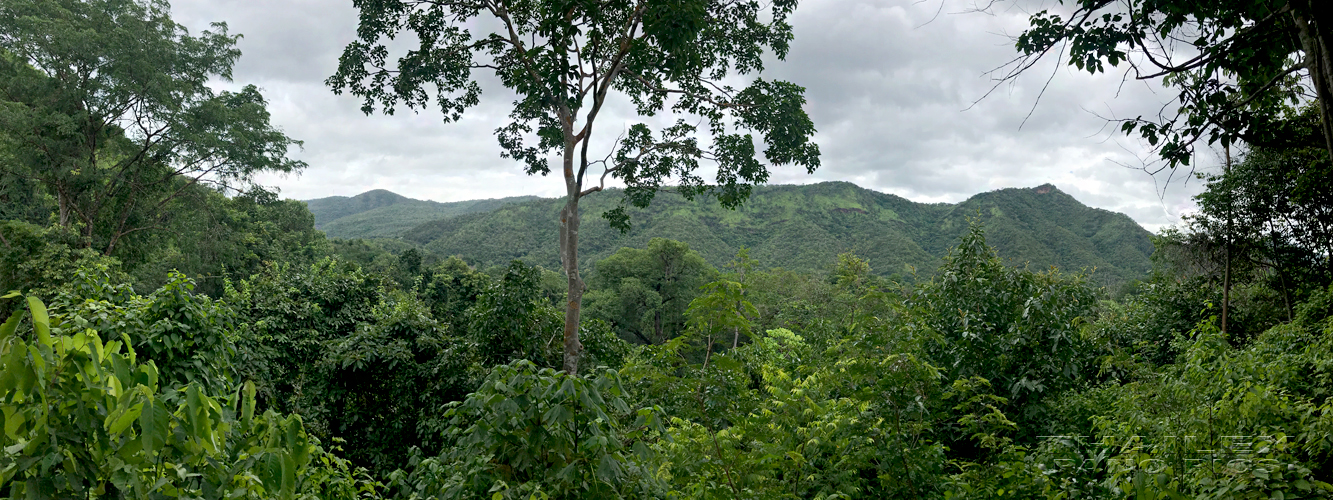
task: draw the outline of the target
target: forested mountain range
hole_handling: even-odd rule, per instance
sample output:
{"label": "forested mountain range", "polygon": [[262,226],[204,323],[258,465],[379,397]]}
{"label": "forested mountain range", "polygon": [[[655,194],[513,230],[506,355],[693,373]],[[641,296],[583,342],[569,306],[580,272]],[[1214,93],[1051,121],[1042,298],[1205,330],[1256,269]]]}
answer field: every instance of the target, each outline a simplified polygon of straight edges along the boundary
{"label": "forested mountain range", "polygon": [[470,200],[446,203],[408,198],[386,190],[376,189],[352,197],[336,196],[304,201],[315,218],[316,227],[324,231],[329,237],[342,238],[381,238],[398,236],[408,229],[426,222],[464,214],[490,211],[506,204],[534,200],[536,196],[524,196],[495,199]]}
{"label": "forested mountain range", "polygon": [[[616,211],[623,234],[599,218],[625,194],[587,191],[581,247],[566,237],[565,252],[581,249],[586,282],[555,272],[558,200],[527,198],[436,204],[377,190],[352,198],[291,201],[255,181],[308,168],[286,154],[300,143],[269,122],[268,100],[255,85],[209,85],[232,76],[240,39],[219,22],[194,35],[172,19],[166,0],[4,0],[0,2],[0,318],[0,498],[209,498],[358,500],[691,499],[1318,499],[1333,500],[1333,140],[1328,2],[1080,2],[1068,12],[1033,14],[1005,81],[1052,53],[1093,72],[1149,68],[1180,93],[1178,114],[1126,121],[1121,131],[1150,141],[1164,167],[1185,166],[1203,137],[1227,145],[1226,169],[1204,177],[1196,212],[1154,238],[1124,215],[1089,208],[1051,185],[982,193],[958,204],[922,204],[843,183],[761,187],[735,212],[666,192],[645,210]],[[754,77],[746,90],[721,86],[789,49],[794,2],[602,2],[587,5],[539,0],[487,11],[465,2],[357,2],[360,24],[329,85],[361,98],[368,113],[438,103],[452,122],[479,100],[480,82],[457,63],[482,59],[519,98],[498,136],[507,155],[545,173],[544,155],[590,145],[593,115],[610,91],[635,102],[638,115],[685,115],[658,132],[639,122],[623,129],[613,174],[633,189],[688,177],[715,158],[725,193],[767,179],[767,163],[815,169],[819,152],[800,83]],[[400,34],[429,43],[392,64],[386,44]],[[1152,60],[1181,39],[1198,40],[1191,61]],[[593,103],[581,127],[571,127],[570,103]]]}
{"label": "forested mountain range", "polygon": [[[743,245],[760,266],[822,272],[842,252],[852,252],[869,261],[877,274],[910,279],[914,271],[928,276],[966,229],[969,216],[985,221],[988,237],[1005,260],[1041,270],[1053,265],[1067,271],[1092,270],[1095,282],[1112,285],[1142,277],[1150,270],[1151,234],[1124,214],[1088,207],[1052,185],[981,193],[959,204],[920,203],[843,182],[758,187],[748,203],[732,212],[709,200],[688,201],[677,195],[662,193],[647,210],[631,210],[632,229],[623,235],[598,216],[615,205],[620,193],[613,191],[584,200],[585,215],[580,237],[582,265],[589,267],[622,247],[644,247],[650,238],[661,237],[685,242],[716,267],[729,262]],[[458,255],[481,266],[503,265],[514,258],[552,269],[559,268],[556,231],[560,200],[536,199],[424,223],[400,233],[403,238],[439,255]]]}

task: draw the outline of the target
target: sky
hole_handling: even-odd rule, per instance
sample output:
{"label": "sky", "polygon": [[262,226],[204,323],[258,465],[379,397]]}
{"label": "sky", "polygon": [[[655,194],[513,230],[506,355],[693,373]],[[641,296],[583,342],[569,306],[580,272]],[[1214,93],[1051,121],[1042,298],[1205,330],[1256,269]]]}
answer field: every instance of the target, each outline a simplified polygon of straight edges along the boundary
{"label": "sky", "polygon": [[[770,59],[763,77],[791,81],[806,88],[807,110],[815,124],[822,165],[812,176],[799,167],[774,168],[770,184],[803,184],[837,180],[921,202],[958,202],[980,192],[1050,183],[1089,206],[1125,213],[1153,232],[1179,222],[1203,186],[1184,169],[1150,175],[1142,169],[1155,155],[1140,140],[1122,135],[1108,118],[1154,115],[1174,94],[1152,82],[1125,80],[1120,72],[1092,76],[1048,59],[1015,80],[996,86],[992,70],[1017,56],[1011,38],[1022,32],[1032,11],[1062,8],[1056,1],[1026,0],[998,3],[987,12],[976,12],[970,0],[817,0],[802,2],[791,19],[795,37],[786,60]],[[300,176],[264,176],[260,182],[280,189],[283,197],[301,199],[354,195],[373,189],[386,189],[409,197],[443,202],[525,195],[562,197],[564,186],[558,176],[526,176],[518,163],[502,158],[493,130],[505,123],[514,95],[482,73],[483,101],[457,122],[445,124],[437,108],[367,116],[360,111],[360,98],[335,94],[322,82],[333,73],[343,48],[356,37],[357,11],[348,0],[177,0],[172,3],[173,18],[195,34],[217,21],[226,21],[243,54],[234,69],[232,82],[219,82],[219,88],[256,84],[268,100],[273,124],[304,145],[290,155],[309,164]],[[611,102],[599,120],[603,134],[592,148],[609,148],[617,131],[639,120],[624,99]],[[1201,149],[1194,163],[1201,172],[1216,167],[1218,153]]]}

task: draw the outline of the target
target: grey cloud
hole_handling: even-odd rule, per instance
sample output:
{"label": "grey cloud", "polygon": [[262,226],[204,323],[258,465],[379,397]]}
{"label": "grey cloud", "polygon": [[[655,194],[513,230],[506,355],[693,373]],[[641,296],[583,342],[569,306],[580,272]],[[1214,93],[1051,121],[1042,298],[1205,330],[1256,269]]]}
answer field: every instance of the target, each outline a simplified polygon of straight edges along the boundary
{"label": "grey cloud", "polygon": [[[1123,85],[1119,75],[1081,75],[1050,61],[974,105],[995,84],[985,73],[1016,55],[1006,34],[1021,32],[1030,11],[1050,6],[1050,2],[1011,2],[993,14],[956,14],[970,5],[948,0],[938,17],[939,1],[891,0],[821,0],[804,2],[792,20],[797,35],[786,61],[769,61],[765,77],[792,81],[807,87],[808,109],[817,126],[823,166],[813,177],[793,168],[775,169],[771,182],[792,184],[842,179],[921,201],[959,201],[980,191],[1050,182],[1089,205],[1127,213],[1152,230],[1174,222],[1176,216],[1192,207],[1189,197],[1199,189],[1197,181],[1185,187],[1178,181],[1160,197],[1160,181],[1119,164],[1136,165],[1152,155],[1136,140],[1119,135],[1098,116],[1153,114],[1172,93],[1140,83]],[[333,71],[343,46],[355,36],[356,12],[349,3],[318,0],[188,0],[174,4],[176,20],[196,31],[214,20],[227,20],[233,32],[245,34],[239,45],[244,54],[236,69],[236,84],[260,84],[270,101],[274,121],[293,137],[305,140],[305,151],[294,154],[312,165],[301,177],[265,179],[295,198],[353,194],[383,187],[408,196],[446,201],[527,194],[555,196],[562,192],[558,179],[526,176],[516,163],[502,159],[492,131],[505,122],[512,95],[487,76],[483,104],[469,111],[462,122],[445,125],[434,107],[417,115],[401,109],[395,116],[363,116],[358,98],[333,95],[321,82]],[[627,122],[671,123],[674,117],[639,118],[623,99],[606,108],[594,147],[606,150]],[[1056,73],[1038,103],[1037,98],[1053,69]]]}
{"label": "grey cloud", "polygon": [[210,22],[223,21],[228,24],[230,32],[244,35],[238,44],[244,55],[234,69],[237,81],[272,80],[320,82],[331,73],[344,46],[355,39],[357,12],[349,2],[325,0],[186,0],[173,2],[173,18],[193,32],[207,28]]}

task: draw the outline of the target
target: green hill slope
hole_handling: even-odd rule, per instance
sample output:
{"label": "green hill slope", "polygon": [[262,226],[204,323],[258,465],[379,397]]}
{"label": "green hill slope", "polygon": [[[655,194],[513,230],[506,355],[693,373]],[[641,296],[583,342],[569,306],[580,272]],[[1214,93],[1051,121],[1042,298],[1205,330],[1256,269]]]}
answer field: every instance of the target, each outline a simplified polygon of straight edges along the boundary
{"label": "green hill slope", "polygon": [[412,199],[381,189],[376,189],[352,197],[340,196],[335,196],[304,201],[315,218],[316,227],[321,228],[328,222],[347,216],[391,205]]}
{"label": "green hill slope", "polygon": [[316,227],[324,231],[327,236],[335,238],[391,238],[399,236],[406,230],[427,222],[464,214],[490,211],[504,205],[538,199],[533,196],[527,196],[442,203],[409,198],[384,190],[374,190],[352,197],[338,196],[305,201],[315,218]]}
{"label": "green hill slope", "polygon": [[[715,266],[728,262],[743,245],[762,266],[811,271],[828,269],[839,253],[850,251],[868,260],[878,274],[909,277],[913,269],[929,273],[965,230],[967,218],[979,214],[988,227],[988,239],[1006,260],[1039,268],[1054,266],[1067,270],[1096,269],[1095,280],[1109,285],[1141,277],[1150,269],[1151,235],[1125,215],[1088,207],[1050,185],[1027,189],[1007,189],[981,194],[958,204],[924,204],[839,181],[805,186],[768,186],[757,188],[748,203],[732,212],[709,201],[690,202],[670,193],[661,193],[648,209],[631,211],[633,229],[624,235],[612,229],[599,215],[613,206],[620,193],[611,192],[589,197],[581,203],[585,214],[580,236],[582,266],[586,268],[623,246],[644,247],[650,238],[661,237],[684,241]],[[441,255],[458,255],[482,265],[495,265],[515,259],[558,269],[557,228],[561,200],[540,199],[423,224],[403,233],[403,237]]]}

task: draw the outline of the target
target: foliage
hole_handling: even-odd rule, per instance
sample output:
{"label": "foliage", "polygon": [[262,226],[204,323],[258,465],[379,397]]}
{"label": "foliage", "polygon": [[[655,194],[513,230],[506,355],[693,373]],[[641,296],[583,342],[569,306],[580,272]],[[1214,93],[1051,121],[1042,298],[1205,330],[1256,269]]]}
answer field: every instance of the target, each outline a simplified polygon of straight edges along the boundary
{"label": "foliage", "polygon": [[757,311],[752,304],[744,299],[744,285],[729,280],[720,280],[704,285],[702,294],[691,302],[686,314],[691,339],[703,342],[705,353],[703,361],[703,368],[707,368],[715,344],[724,339],[727,334],[732,334],[732,348],[737,346],[742,336],[749,337],[751,333],[750,318],[757,315]]}
{"label": "foliage", "polygon": [[[1316,359],[1328,360],[1330,351],[1326,340],[1313,340],[1297,329],[1278,327],[1266,333],[1245,349],[1233,349],[1211,320],[1201,324],[1184,342],[1180,362],[1139,381],[1097,389],[1111,396],[1110,405],[1095,419],[1096,433],[1090,438],[1111,452],[1105,465],[1107,486],[1126,492],[1152,491],[1157,494],[1226,495],[1230,498],[1270,497],[1285,494],[1308,498],[1325,498],[1333,495],[1333,487],[1321,480],[1327,471],[1313,472],[1312,468],[1327,467],[1330,450],[1326,435],[1328,410],[1326,397],[1309,398],[1293,382],[1307,379],[1298,371]],[[1304,349],[1295,346],[1314,341]]]}
{"label": "foliage", "polygon": [[429,305],[434,316],[438,318],[465,318],[466,312],[489,285],[491,281],[487,276],[477,271],[458,258],[450,258],[440,263],[424,276],[417,288],[418,295]]}
{"label": "foliage", "polygon": [[[1281,320],[1292,321],[1296,302],[1312,289],[1322,288],[1333,280],[1333,272],[1326,257],[1333,248],[1333,203],[1324,184],[1330,168],[1327,152],[1321,148],[1292,146],[1288,147],[1255,147],[1246,152],[1240,162],[1218,175],[1205,176],[1207,190],[1196,197],[1199,212],[1188,219],[1190,234],[1180,242],[1188,246],[1207,277],[1213,281],[1221,281],[1221,272],[1230,265],[1230,283],[1270,290],[1267,306],[1273,311],[1242,335],[1249,338]],[[1316,133],[1318,116],[1307,107],[1302,114],[1289,120],[1291,127],[1308,135]],[[1228,314],[1225,327],[1229,333],[1235,332],[1233,314]],[[1255,315],[1254,307],[1240,310]]]}
{"label": "foliage", "polygon": [[479,377],[469,367],[477,360],[474,343],[466,341],[466,323],[462,317],[445,317],[449,322],[437,320],[428,304],[409,291],[389,289],[384,278],[334,260],[324,260],[306,268],[273,266],[230,289],[225,299],[235,309],[246,327],[239,332],[237,369],[239,378],[256,381],[263,405],[304,416],[312,432],[324,439],[341,438],[349,442],[348,456],[357,463],[383,473],[407,464],[409,446],[416,445],[432,450],[441,443],[426,432],[438,418],[434,412],[443,404],[461,398]]}
{"label": "foliage", "polygon": [[1287,108],[1312,96],[1323,124],[1321,140],[1309,144],[1333,152],[1333,131],[1331,127],[1333,54],[1328,51],[1331,19],[1321,3],[1315,0],[1258,0],[1239,2],[1075,0],[1067,14],[1042,10],[1030,16],[1030,28],[1016,38],[1016,48],[1022,55],[1007,65],[1004,81],[1014,78],[1051,53],[1062,58],[1068,50],[1068,65],[1093,74],[1124,64],[1126,77],[1155,80],[1178,91],[1173,104],[1177,111],[1155,119],[1140,117],[1120,121],[1123,133],[1137,133],[1157,150],[1170,167],[1189,163],[1198,140],[1227,147],[1242,142],[1258,144],[1286,141],[1292,137],[1275,121]]}
{"label": "foliage", "polygon": [[661,444],[669,465],[668,476],[683,495],[704,498],[918,498],[939,495],[944,476],[944,448],[934,437],[935,401],[940,397],[939,370],[925,361],[919,347],[922,336],[894,318],[873,319],[863,316],[865,327],[846,334],[831,350],[819,351],[788,329],[769,330],[748,344],[716,355],[710,364],[669,365],[685,339],[676,339],[660,347],[647,348],[625,367],[639,391],[659,403],[671,414],[673,442]]}
{"label": "foliage", "polygon": [[[136,332],[133,327],[105,331],[122,339],[103,342],[97,331],[50,316],[40,300],[28,296],[28,311],[17,311],[0,329],[0,390],[5,432],[0,439],[0,491],[16,498],[60,498],[84,496],[142,498],[155,497],[192,498],[225,494],[232,498],[351,498],[375,492],[375,484],[320,448],[307,437],[299,417],[267,412],[256,414],[254,385],[248,384],[222,401],[208,395],[195,382],[183,387],[159,389],[159,373],[153,361],[140,362],[129,345]],[[17,334],[22,322],[32,329],[31,335]]]}
{"label": "foliage", "polygon": [[[673,4],[638,1],[614,3],[576,2],[555,9],[543,3],[497,2],[481,5],[464,1],[419,2],[409,0],[361,3],[357,38],[344,49],[337,72],[326,80],[336,93],[347,91],[363,99],[362,110],[369,115],[378,107],[390,115],[400,105],[410,109],[424,108],[434,99],[447,122],[459,120],[466,109],[480,103],[481,86],[471,73],[475,69],[492,69],[503,85],[516,93],[509,123],[495,130],[503,157],[521,161],[528,175],[551,173],[550,157],[559,153],[566,197],[559,213],[559,257],[567,278],[563,339],[563,370],[575,375],[582,355],[580,316],[584,289],[579,262],[580,198],[604,190],[607,176],[627,186],[617,206],[602,213],[609,225],[623,232],[630,228],[627,208],[646,208],[663,185],[674,182],[676,192],[690,199],[704,194],[715,196],[723,207],[733,210],[748,198],[754,185],[768,181],[769,166],[794,165],[811,172],[819,167],[819,148],[810,141],[816,129],[804,109],[804,89],[792,83],[754,78],[740,90],[729,81],[763,71],[765,51],[785,59],[793,29],[786,21],[797,5],[795,0],[733,2],[709,0]],[[655,131],[646,123],[632,123],[601,160],[588,154],[596,120],[611,90],[632,100],[637,116],[678,115],[675,123]],[[414,34],[419,45],[391,63],[386,44],[404,30]],[[697,174],[701,161],[716,165],[715,182],[710,184]],[[594,187],[589,169],[596,164],[604,170]],[[755,134],[762,140],[764,162],[756,157]],[[485,33],[474,40],[472,31]]]}
{"label": "foliage", "polygon": [[[1122,496],[1323,494],[1332,459],[1333,346],[1328,339],[1333,289],[1314,289],[1298,299],[1291,321],[1241,342],[1221,338],[1206,320],[1215,294],[1170,234],[1162,238],[1157,272],[1117,302],[1098,298],[1081,277],[1005,266],[975,222],[935,275],[914,285],[881,279],[864,258],[841,254],[820,274],[759,270],[745,252],[678,315],[683,332],[658,344],[630,346],[603,320],[584,321],[585,366],[608,365],[585,378],[557,371],[558,295],[541,270],[518,262],[480,272],[456,257],[429,264],[427,254],[402,246],[376,271],[329,259],[311,265],[271,264],[249,279],[229,283],[222,301],[195,292],[191,280],[173,273],[162,288],[140,296],[106,262],[86,261],[56,281],[52,336],[66,337],[68,359],[93,359],[95,332],[122,332],[120,340],[97,345],[154,374],[154,383],[136,385],[136,367],[125,380],[89,379],[97,371],[64,369],[66,397],[102,405],[67,405],[45,425],[72,425],[86,434],[58,429],[50,453],[9,448],[10,492],[31,490],[131,496],[136,483],[165,495],[204,495],[221,487],[245,496],[401,497],[988,498],[1114,498]],[[1213,471],[1188,466],[1190,447],[1166,442],[1177,428],[1223,445],[1226,436],[1272,436],[1247,450],[1265,467],[1233,468],[1237,448]],[[152,456],[133,446],[140,435],[144,400],[175,425]],[[16,407],[4,417],[47,410],[10,391],[1,399]],[[203,407],[215,447],[201,447],[191,422]],[[18,341],[27,367],[38,336],[35,330]],[[660,255],[687,256],[684,245],[659,239]],[[110,431],[121,412],[140,411],[119,435]],[[292,457],[291,487],[283,486],[281,457]],[[239,431],[248,404],[259,429]],[[651,251],[624,251],[608,270]],[[293,430],[295,441],[269,440],[267,433]],[[39,241],[45,230],[10,222]],[[112,356],[102,354],[109,377],[117,377]],[[342,445],[323,452],[315,441]]]}
{"label": "foliage", "polygon": [[[339,437],[347,443],[347,456],[356,463],[383,474],[408,465],[413,446],[430,455],[441,453],[447,421],[439,412],[446,403],[461,400],[477,386],[491,366],[528,358],[546,367],[559,366],[559,313],[542,293],[539,270],[515,261],[496,279],[451,258],[422,273],[409,289],[396,289],[387,278],[329,259],[305,268],[274,266],[232,288],[224,299],[236,308],[245,327],[239,331],[237,371],[240,377],[257,381],[264,404],[303,416],[312,433],[326,440]],[[625,348],[603,323],[590,321],[584,328],[590,366],[619,364]]]}
{"label": "foliage", "polygon": [[983,227],[974,221],[969,231],[947,258],[937,277],[916,291],[912,300],[927,312],[926,323],[941,336],[932,349],[931,357],[944,368],[952,380],[979,377],[994,385],[1012,406],[1006,408],[1030,439],[1045,410],[1040,402],[1047,395],[1074,388],[1089,372],[1093,362],[1079,327],[1095,306],[1095,295],[1081,276],[1065,276],[1054,270],[1038,274],[1025,269],[1005,267],[986,242]]}
{"label": "foliage", "polygon": [[230,197],[207,187],[197,185],[186,188],[164,208],[171,215],[162,219],[160,229],[147,234],[136,233],[130,244],[121,244],[114,259],[87,247],[79,230],[54,224],[45,227],[17,220],[0,221],[0,288],[7,290],[19,289],[41,293],[54,293],[76,268],[101,262],[114,272],[128,274],[115,280],[126,280],[145,294],[163,285],[170,272],[178,271],[193,277],[200,291],[214,297],[222,296],[225,277],[249,277],[260,271],[266,263],[283,262],[304,266],[330,253],[330,247],[323,235],[314,229],[308,212],[297,201],[277,199],[275,194],[258,188]]}
{"label": "foliage", "polygon": [[445,437],[450,443],[442,455],[421,460],[410,472],[395,472],[391,485],[403,498],[643,498],[660,496],[665,492],[655,477],[654,456],[650,446],[665,432],[657,409],[647,407],[632,411],[624,399],[625,394],[616,371],[608,369],[580,378],[522,361],[496,366],[477,390],[461,402],[450,405],[444,416],[450,420]]}
{"label": "foliage", "polygon": [[167,230],[144,238],[153,247],[137,255],[131,262],[138,289],[151,289],[160,285],[160,279],[174,269],[196,278],[200,290],[215,298],[223,295],[225,279],[244,279],[261,272],[270,263],[283,263],[296,266],[307,266],[330,254],[331,249],[323,234],[314,228],[311,214],[297,201],[279,199],[275,193],[256,187],[231,197],[210,189],[199,187],[182,194],[181,199],[172,207],[175,213]]}
{"label": "foliage", "polygon": [[[378,107],[391,115],[397,107],[425,108],[433,98],[447,121],[458,121],[465,109],[479,103],[481,89],[471,71],[483,68],[494,69],[503,84],[519,93],[509,124],[496,130],[505,156],[524,161],[528,174],[551,172],[545,154],[562,151],[571,204],[583,194],[585,174],[593,159],[581,145],[591,139],[592,127],[611,89],[631,97],[640,115],[649,116],[664,111],[703,118],[713,139],[711,149],[703,149],[694,135],[697,127],[681,121],[655,133],[645,123],[634,124],[613,153],[614,165],[603,161],[609,175],[630,185],[620,209],[609,212],[613,224],[626,226],[624,203],[645,207],[664,180],[676,178],[687,195],[713,191],[694,171],[704,159],[719,164],[716,189],[722,205],[733,208],[748,196],[751,184],[767,181],[767,170],[756,158],[750,131],[762,134],[766,158],[775,165],[792,163],[813,171],[818,165],[818,147],[808,142],[815,128],[801,108],[803,89],[786,82],[757,79],[742,90],[716,84],[731,74],[745,75],[763,70],[762,54],[769,50],[784,58],[792,35],[786,19],[797,5],[793,0],[767,5],[714,2],[655,6],[634,2],[613,5],[571,4],[569,11],[550,11],[536,4],[495,4],[482,8],[462,2],[429,3],[389,2],[362,5],[358,39],[345,48],[337,73],[326,81],[338,93],[346,91],[363,98],[363,111],[370,113]],[[420,44],[392,64],[384,43],[405,29],[417,35]],[[493,19],[504,28],[475,37],[469,19]]]}
{"label": "foliage", "polygon": [[79,268],[70,279],[71,289],[58,298],[55,305],[68,315],[68,321],[75,327],[92,329],[96,331],[132,331],[131,345],[142,359],[155,363],[163,387],[172,388],[194,383],[208,394],[220,394],[233,391],[237,386],[233,377],[234,342],[236,335],[237,319],[231,308],[222,302],[194,292],[195,283],[180,273],[171,273],[166,284],[146,296],[137,295],[128,287],[114,284],[102,269]]}
{"label": "foliage", "polygon": [[376,471],[390,471],[406,465],[413,446],[436,453],[443,445],[436,430],[442,427],[441,406],[461,399],[474,388],[477,376],[471,369],[476,345],[449,335],[447,326],[434,319],[425,305],[407,292],[392,292],[372,308],[371,316],[344,337],[336,337],[323,342],[320,357],[303,375],[307,378],[298,397],[301,412],[311,423],[313,432],[326,436],[338,436],[345,440],[348,457]]}
{"label": "foliage", "polygon": [[949,478],[945,498],[992,498],[1008,496],[1023,498],[1059,498],[1063,492],[1055,488],[1055,484],[1029,459],[1023,447],[1015,445],[1009,435],[1019,427],[1007,418],[1000,408],[1007,405],[1008,399],[991,394],[991,383],[983,377],[974,377],[955,379],[945,398],[957,403],[952,410],[961,415],[956,422],[979,452],[975,456],[959,460],[952,464],[960,470]]}
{"label": "foliage", "polygon": [[[1304,39],[1324,37],[1307,0],[1276,6],[1265,0],[1238,3],[1078,1],[1076,22],[1041,12],[1019,43],[1033,54],[1069,39],[1077,65],[1095,72],[1130,57],[1152,57],[1149,32],[1197,37],[1202,57],[1173,70],[1168,83],[1186,91],[1178,122],[1127,121],[1176,162],[1197,138],[1251,141],[1242,163],[1210,181],[1189,231],[1159,234],[1148,277],[1146,233],[1124,216],[1088,209],[1052,186],[985,193],[958,205],[922,205],[841,183],[758,189],[746,208],[722,212],[684,201],[709,191],[733,209],[768,177],[746,130],[761,134],[771,164],[818,165],[800,87],[756,78],[739,90],[709,83],[758,71],[765,50],[786,53],[794,2],[568,3],[360,2],[362,29],[330,83],[378,106],[423,106],[434,96],[452,121],[478,98],[470,70],[485,65],[519,94],[511,124],[497,132],[506,154],[545,174],[547,153],[562,152],[570,192],[563,201],[428,203],[380,191],[301,204],[259,188],[233,191],[256,173],[302,167],[283,156],[293,141],[271,128],[257,90],[214,94],[204,82],[226,76],[239,53],[221,25],[194,38],[169,19],[164,1],[16,0],[0,10],[0,288],[15,289],[0,306],[0,496],[19,498],[968,498],[1333,498],[1333,286],[1329,286],[1325,153],[1315,144],[1327,95],[1298,114],[1277,98],[1304,84],[1294,73],[1265,73],[1302,47],[1314,73],[1329,59]],[[701,116],[714,140],[706,152],[686,122],[655,132],[634,124],[601,162],[585,156],[592,122],[610,90],[628,94],[642,115],[663,111]],[[584,171],[597,163],[629,186],[619,198],[588,203],[608,218],[580,230],[578,199],[603,187],[584,184]],[[326,240],[315,225],[395,231],[428,217],[449,215],[404,239]],[[1225,335],[1216,326],[1218,241],[1238,259]],[[578,315],[583,288],[577,254],[579,236],[595,258],[585,322]],[[422,44],[390,69],[385,38],[411,30]],[[515,30],[471,39],[486,15]],[[701,160],[720,164],[716,186],[694,175]],[[652,194],[673,177],[683,198]],[[161,130],[130,128],[126,113],[145,118]],[[1117,296],[1100,293],[1091,282],[1124,285]],[[561,256],[566,278],[539,267]],[[123,114],[99,107],[133,101]],[[643,223],[623,234],[630,214]]]}
{"label": "foliage", "polygon": [[221,185],[248,184],[258,172],[298,172],[305,164],[284,157],[290,146],[299,144],[271,126],[265,100],[253,85],[237,91],[216,92],[207,85],[214,79],[228,80],[239,53],[234,47],[236,39],[221,22],[195,37],[171,20],[167,3],[160,0],[15,0],[0,6],[0,87],[5,97],[0,103],[0,141],[13,145],[13,161],[2,162],[4,175],[30,180],[54,199],[57,224],[67,228],[79,227],[84,245],[111,256],[145,233],[161,230],[171,215],[171,203],[200,182]]}
{"label": "foliage", "polygon": [[[1190,221],[1195,232],[1219,233],[1230,217],[1232,237],[1242,256],[1246,247],[1256,247],[1257,254],[1248,259],[1289,274],[1294,288],[1300,288],[1300,282],[1313,278],[1329,281],[1327,265],[1317,257],[1333,250],[1333,235],[1329,232],[1333,219],[1333,200],[1322,182],[1333,167],[1324,151],[1317,148],[1290,148],[1256,147],[1251,149],[1227,172],[1207,177],[1206,191],[1197,197],[1200,213]],[[1317,119],[1307,107],[1302,114],[1291,119],[1293,126],[1300,126],[1308,134],[1318,127]],[[1312,277],[1301,276],[1301,271],[1316,273]]]}
{"label": "foliage", "polygon": [[855,302],[860,298],[834,285],[824,276],[805,274],[785,269],[773,269],[768,271],[748,273],[745,278],[747,284],[746,297],[756,309],[756,315],[753,319],[756,330],[786,329],[802,332],[802,336],[810,342],[827,347],[830,339],[837,339],[846,326]]}
{"label": "foliage", "polygon": [[[0,248],[0,290],[17,290],[28,294],[50,296],[68,287],[70,279],[79,268],[100,268],[112,276],[112,280],[119,282],[129,281],[129,277],[122,272],[120,263],[117,259],[104,256],[87,248],[80,248],[78,234],[58,226],[44,227],[16,220],[2,220],[0,224],[0,233],[5,234],[4,243]],[[0,313],[11,313],[12,303],[3,300],[0,304]]]}
{"label": "foliage", "polygon": [[467,312],[467,332],[477,351],[476,354],[485,365],[498,365],[521,359],[534,360],[543,367],[560,367],[561,352],[560,333],[562,323],[559,311],[543,300],[538,286],[539,270],[514,260],[499,279],[485,287],[478,295],[475,303]]}
{"label": "foliage", "polygon": [[596,290],[587,295],[586,315],[590,318],[603,319],[610,323],[622,338],[646,344],[659,344],[682,333],[685,326],[685,310],[699,293],[699,289],[717,272],[686,244],[661,238],[652,238],[645,249],[623,247],[607,258],[597,262],[588,285]]}

